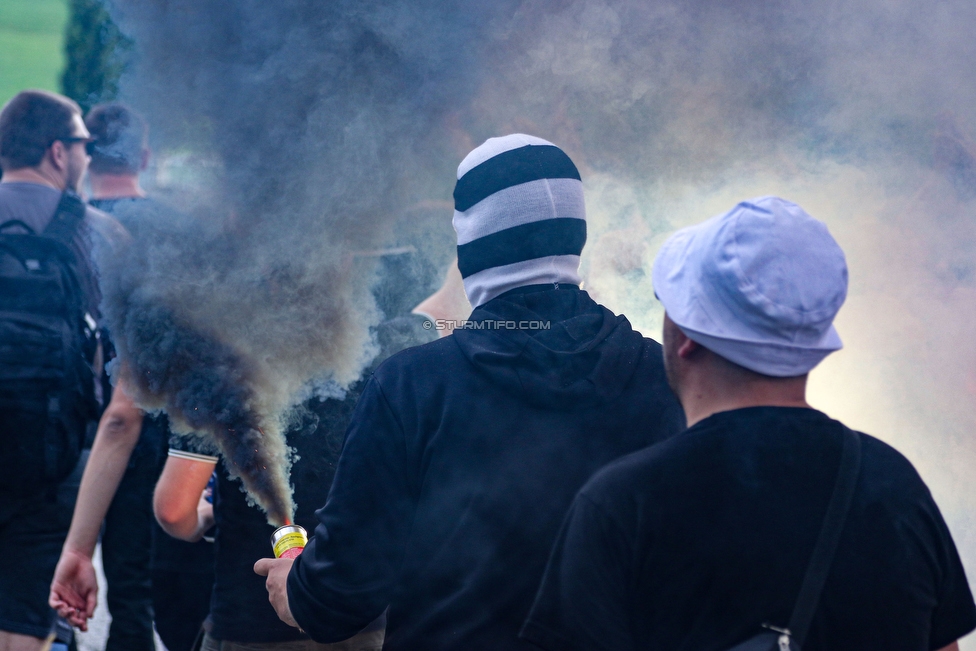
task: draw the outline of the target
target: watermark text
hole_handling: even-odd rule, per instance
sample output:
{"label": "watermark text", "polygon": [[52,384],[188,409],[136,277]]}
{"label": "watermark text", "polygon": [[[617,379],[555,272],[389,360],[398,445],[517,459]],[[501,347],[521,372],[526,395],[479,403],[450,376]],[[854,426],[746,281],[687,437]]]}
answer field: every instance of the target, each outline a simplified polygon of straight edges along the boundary
{"label": "watermark text", "polygon": [[424,329],[450,330],[550,330],[550,321],[534,320],[501,320],[487,319],[475,321],[469,320],[459,320],[436,319],[432,320],[426,320],[423,325]]}

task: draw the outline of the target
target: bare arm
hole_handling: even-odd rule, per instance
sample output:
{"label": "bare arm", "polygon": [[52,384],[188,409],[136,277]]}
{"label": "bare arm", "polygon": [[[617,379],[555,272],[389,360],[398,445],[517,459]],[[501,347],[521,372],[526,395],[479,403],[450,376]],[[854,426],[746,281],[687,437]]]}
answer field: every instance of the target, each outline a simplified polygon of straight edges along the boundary
{"label": "bare arm", "polygon": [[213,524],[213,507],[201,497],[215,466],[214,462],[170,456],[167,460],[160,478],[157,483],[154,495],[154,512],[161,527],[171,536],[193,542],[199,540]]}
{"label": "bare arm", "polygon": [[110,404],[102,416],[80,486],[74,513],[64,549],[86,554],[90,558],[94,551],[101,525],[121,480],[140,435],[144,413],[132,401],[126,393],[124,384],[120,381],[113,393]]}
{"label": "bare arm", "polygon": [[959,651],[958,641],[957,641],[939,650],[940,651]]}
{"label": "bare arm", "polygon": [[143,412],[137,408],[126,393],[124,385],[121,380],[113,393],[111,402],[100,420],[94,443],[83,475],[70,528],[53,578],[49,600],[50,605],[73,624],[85,630],[87,620],[94,611],[97,589],[94,570],[91,562],[101,525],[117,489],[141,432]]}

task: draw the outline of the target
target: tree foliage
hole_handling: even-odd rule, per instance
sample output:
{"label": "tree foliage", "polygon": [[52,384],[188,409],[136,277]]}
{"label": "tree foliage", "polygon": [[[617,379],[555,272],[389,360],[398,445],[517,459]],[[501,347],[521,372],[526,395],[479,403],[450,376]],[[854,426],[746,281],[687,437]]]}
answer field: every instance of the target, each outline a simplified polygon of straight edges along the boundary
{"label": "tree foliage", "polygon": [[119,80],[131,58],[133,41],[122,33],[112,20],[103,0],[69,0],[70,15],[65,37],[66,67],[61,79],[62,93],[78,102],[86,112],[95,103],[113,100],[117,96]]}

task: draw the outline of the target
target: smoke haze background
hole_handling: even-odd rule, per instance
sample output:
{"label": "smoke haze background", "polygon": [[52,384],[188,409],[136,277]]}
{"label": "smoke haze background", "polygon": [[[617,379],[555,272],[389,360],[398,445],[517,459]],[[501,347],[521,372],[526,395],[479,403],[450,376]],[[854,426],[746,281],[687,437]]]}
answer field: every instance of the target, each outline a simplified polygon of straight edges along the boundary
{"label": "smoke haze background", "polygon": [[138,250],[155,261],[140,277],[152,299],[245,360],[251,396],[272,421],[284,423],[288,405],[312,377],[354,380],[370,353],[368,326],[379,318],[369,298],[370,265],[353,251],[411,244],[432,262],[434,284],[452,258],[449,204],[457,162],[485,138],[515,131],[531,132],[561,145],[577,163],[586,185],[590,227],[583,265],[588,289],[654,337],[662,315],[651,290],[650,269],[655,247],[672,230],[724,211],[746,197],[776,193],[799,203],[828,225],[848,255],[852,288],[837,323],[847,348],[829,358],[811,378],[814,405],[896,446],[915,463],[943,509],[971,577],[976,579],[976,495],[971,478],[976,460],[976,161],[975,6],[963,0],[842,2],[598,1],[408,2],[115,1],[113,16],[137,44],[139,59],[122,83],[123,96],[150,119],[157,150],[206,161],[210,182],[172,184],[196,221],[168,226],[174,238],[137,238]]}

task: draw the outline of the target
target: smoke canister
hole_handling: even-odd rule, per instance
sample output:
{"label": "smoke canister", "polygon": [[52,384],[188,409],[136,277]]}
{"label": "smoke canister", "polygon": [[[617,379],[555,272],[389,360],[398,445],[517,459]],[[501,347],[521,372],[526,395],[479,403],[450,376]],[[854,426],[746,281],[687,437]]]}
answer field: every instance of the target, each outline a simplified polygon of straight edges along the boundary
{"label": "smoke canister", "polygon": [[287,524],[277,529],[273,534],[271,540],[274,554],[276,558],[287,558],[292,559],[301,554],[308,541],[307,531],[302,527],[294,524]]}

